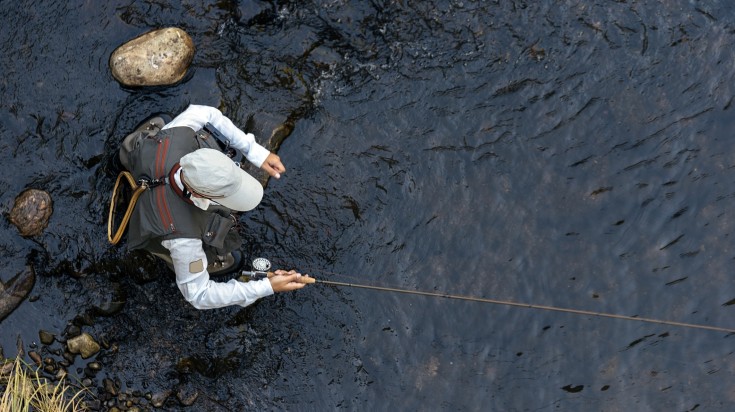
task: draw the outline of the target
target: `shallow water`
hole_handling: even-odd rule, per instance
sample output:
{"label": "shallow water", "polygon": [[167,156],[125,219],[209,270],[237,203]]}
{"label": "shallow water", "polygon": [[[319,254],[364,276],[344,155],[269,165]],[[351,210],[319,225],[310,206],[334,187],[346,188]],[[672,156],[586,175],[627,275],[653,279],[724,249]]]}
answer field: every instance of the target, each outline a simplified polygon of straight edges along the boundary
{"label": "shallow water", "polygon": [[[0,346],[12,357],[18,336],[31,347],[42,328],[61,336],[71,324],[109,344],[95,359],[104,367],[93,379],[98,388],[105,378],[117,380],[122,390],[157,393],[168,390],[199,394],[195,406],[201,410],[282,409],[297,410],[731,410],[735,405],[733,343],[725,333],[436,298],[315,285],[294,293],[267,298],[248,308],[197,311],[184,302],[164,266],[106,243],[104,228],[109,193],[117,169],[112,159],[121,138],[151,112],[177,112],[190,103],[217,105],[238,124],[272,120],[293,122],[295,129],[278,150],[289,170],[282,180],[269,182],[262,206],[241,218],[248,256],[266,256],[283,268],[292,266],[324,279],[472,296],[732,328],[734,290],[729,269],[735,255],[730,244],[735,156],[731,146],[735,7],[728,2],[572,2],[568,1],[296,2],[37,2],[0,3],[4,20],[23,23],[0,28],[0,91],[0,206],[8,212],[16,195],[29,186],[50,192],[56,209],[43,236],[24,240],[5,218],[0,223],[6,281],[30,261],[39,275],[31,298],[0,324]],[[191,34],[198,48],[191,72],[182,85],[154,90],[124,90],[110,76],[106,59],[117,46],[151,28],[176,24]],[[109,316],[99,309],[124,300],[123,309]],[[77,359],[70,372],[80,374],[89,360]],[[181,408],[172,395],[166,409]]]}

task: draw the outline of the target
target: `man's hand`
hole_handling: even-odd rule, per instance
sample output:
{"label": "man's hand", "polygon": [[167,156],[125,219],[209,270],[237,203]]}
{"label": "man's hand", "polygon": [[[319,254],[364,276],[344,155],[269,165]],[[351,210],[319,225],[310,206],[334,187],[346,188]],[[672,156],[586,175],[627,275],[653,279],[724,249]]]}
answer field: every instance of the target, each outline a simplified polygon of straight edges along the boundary
{"label": "man's hand", "polygon": [[261,169],[265,170],[269,175],[279,180],[281,173],[285,173],[286,169],[282,163],[279,156],[271,152],[261,166]]}
{"label": "man's hand", "polygon": [[308,283],[313,283],[308,275],[302,275],[293,270],[288,271],[282,270],[276,270],[273,275],[268,278],[271,284],[271,286],[274,292],[279,292],[290,291],[302,288]]}

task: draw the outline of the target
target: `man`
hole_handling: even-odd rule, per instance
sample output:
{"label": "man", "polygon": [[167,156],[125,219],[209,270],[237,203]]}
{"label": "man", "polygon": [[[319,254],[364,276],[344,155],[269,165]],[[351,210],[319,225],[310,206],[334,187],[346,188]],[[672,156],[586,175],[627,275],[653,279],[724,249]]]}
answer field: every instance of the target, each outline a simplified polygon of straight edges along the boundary
{"label": "man", "polygon": [[253,210],[260,202],[263,195],[263,186],[222,151],[222,144],[207,129],[216,128],[229,142],[229,146],[242,152],[248,161],[278,179],[286,170],[279,157],[255,142],[254,136],[243,132],[217,109],[209,106],[192,105],[166,125],[161,118],[155,118],[124,140],[119,153],[121,162],[133,175],[137,181],[144,180],[150,189],[143,192],[136,204],[128,229],[128,248],[133,249],[145,249],[166,261],[176,274],[176,283],[186,300],[199,309],[216,308],[231,305],[247,306],[262,297],[278,292],[295,290],[305,286],[301,274],[294,271],[275,270],[273,277],[245,282],[233,279],[227,282],[216,282],[210,279],[210,273],[222,273],[237,266],[237,255],[242,241],[236,229],[237,220],[230,212]]}

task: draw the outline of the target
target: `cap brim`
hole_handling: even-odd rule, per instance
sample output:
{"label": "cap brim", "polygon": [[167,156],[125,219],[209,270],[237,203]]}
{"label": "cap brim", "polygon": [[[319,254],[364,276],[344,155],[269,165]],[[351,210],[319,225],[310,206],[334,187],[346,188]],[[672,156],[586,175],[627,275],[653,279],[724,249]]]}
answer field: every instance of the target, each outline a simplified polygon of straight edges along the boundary
{"label": "cap brim", "polygon": [[241,184],[238,190],[233,194],[229,196],[218,198],[212,199],[221,205],[230,209],[238,211],[249,211],[257,207],[263,197],[263,187],[260,182],[237,166],[237,173],[241,180]]}

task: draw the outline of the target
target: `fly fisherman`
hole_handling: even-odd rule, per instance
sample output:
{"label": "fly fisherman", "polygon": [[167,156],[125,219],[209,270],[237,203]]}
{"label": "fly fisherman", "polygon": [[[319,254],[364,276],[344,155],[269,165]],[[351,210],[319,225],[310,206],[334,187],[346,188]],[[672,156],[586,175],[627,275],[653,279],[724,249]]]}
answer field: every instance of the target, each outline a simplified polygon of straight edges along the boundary
{"label": "fly fisherman", "polygon": [[[166,262],[175,272],[177,286],[188,302],[198,309],[216,308],[232,305],[246,306],[261,298],[277,292],[290,291],[304,287],[306,277],[295,271],[276,270],[272,276],[260,280],[217,282],[210,279],[210,274],[228,273],[239,268],[241,239],[236,229],[237,221],[232,212],[253,210],[260,202],[263,195],[263,186],[225,154],[221,149],[238,150],[253,164],[277,179],[286,171],[279,157],[255,142],[253,134],[243,132],[217,109],[209,106],[192,105],[165,125],[162,117],[154,118],[126,138],[121,146],[119,155],[121,162],[137,181],[143,180],[148,187],[137,200],[131,215],[128,230],[128,249],[145,249]],[[215,135],[227,141],[221,145]]]}

